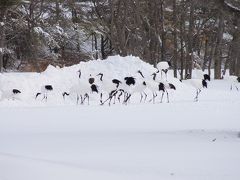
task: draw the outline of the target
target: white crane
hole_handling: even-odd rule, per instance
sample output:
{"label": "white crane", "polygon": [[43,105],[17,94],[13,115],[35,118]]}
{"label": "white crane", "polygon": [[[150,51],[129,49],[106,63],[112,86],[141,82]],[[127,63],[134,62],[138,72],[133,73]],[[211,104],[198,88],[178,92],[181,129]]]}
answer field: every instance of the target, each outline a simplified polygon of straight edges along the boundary
{"label": "white crane", "polygon": [[158,70],[158,72],[161,72],[161,79],[162,77],[162,72],[164,72],[166,77],[166,81],[167,79],[167,73],[170,67],[171,67],[171,63],[168,61],[163,61],[159,62],[156,66]]}
{"label": "white crane", "polygon": [[[194,101],[198,102],[196,101],[198,101],[198,97],[201,92],[201,91],[203,88],[207,88],[208,87],[207,82],[205,79],[185,79],[187,80],[182,80],[182,82],[187,84],[195,88],[196,90],[196,95],[194,99]],[[188,74],[187,77],[189,76]]]}
{"label": "white crane", "polygon": [[40,91],[42,92],[38,92],[35,97],[36,100],[38,96],[42,94],[43,94],[43,99],[41,100],[44,100],[44,98],[47,102],[48,94],[53,91],[53,86],[51,85],[43,85],[42,87],[41,85],[41,90]]}
{"label": "white crane", "polygon": [[0,90],[1,98],[0,97],[1,101],[3,99],[11,99],[16,100],[14,99],[19,99],[19,95],[21,94],[21,91],[17,89],[9,89],[5,90]]}

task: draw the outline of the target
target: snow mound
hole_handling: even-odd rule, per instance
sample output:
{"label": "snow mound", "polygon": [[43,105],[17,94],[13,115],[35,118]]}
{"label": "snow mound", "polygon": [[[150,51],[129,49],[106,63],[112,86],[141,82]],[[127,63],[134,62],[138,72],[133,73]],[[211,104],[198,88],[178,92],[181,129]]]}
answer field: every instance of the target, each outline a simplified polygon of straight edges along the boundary
{"label": "snow mound", "polygon": [[[22,93],[20,97],[20,102],[27,105],[44,104],[46,103],[41,101],[41,97],[37,102],[34,97],[35,97],[36,93],[40,92],[41,86],[49,84],[53,85],[54,90],[49,97],[50,104],[54,105],[58,105],[62,104],[62,93],[69,90],[69,89],[73,84],[77,83],[79,79],[79,75],[78,71],[81,70],[82,74],[81,78],[88,79],[90,75],[95,76],[100,72],[104,74],[105,78],[117,78],[121,79],[126,76],[132,76],[136,75],[138,70],[141,70],[147,77],[151,78],[151,74],[157,70],[151,65],[141,60],[140,58],[132,56],[123,57],[119,56],[111,56],[104,60],[94,60],[86,62],[82,62],[76,65],[68,67],[60,68],[49,65],[45,71],[41,73],[6,73],[0,74],[0,90],[9,91],[14,88],[19,89]],[[5,105],[15,104],[19,104],[15,102],[8,102],[2,99],[2,101],[0,101],[0,105],[4,106]]]}
{"label": "snow mound", "polygon": [[[44,106],[48,105],[56,106],[69,104],[74,105],[73,100],[64,101],[62,94],[64,92],[69,92],[71,86],[79,82],[79,70],[81,70],[81,79],[86,80],[91,76],[95,77],[98,73],[103,73],[105,78],[116,78],[122,81],[125,76],[132,76],[139,78],[138,70],[141,70],[147,80],[152,80],[152,74],[158,70],[151,65],[143,61],[139,57],[129,56],[124,57],[118,56],[111,56],[104,60],[95,60],[84,62],[68,67],[60,68],[49,65],[45,71],[41,73],[6,73],[0,74],[0,91],[10,91],[13,89],[18,89],[22,92],[18,99],[14,101],[1,98],[1,92],[0,95],[0,107],[13,106]],[[192,101],[196,91],[194,88],[179,81],[179,79],[173,77],[173,72],[171,69],[168,73],[168,82],[174,84],[177,90],[169,92],[170,98],[170,102],[177,102]],[[215,83],[218,89],[212,89],[212,80],[209,84],[209,89],[205,90],[201,94],[205,99],[209,98],[215,99],[219,97],[228,97],[220,93],[215,93],[221,91],[221,89],[229,89],[230,86],[226,81],[225,84]],[[40,92],[42,85],[53,85],[53,91],[48,97],[48,102],[42,101],[42,97],[35,100],[36,93]],[[203,73],[194,69],[193,74],[193,78],[202,78]],[[97,105],[99,101],[99,95],[94,96],[91,94],[89,99]],[[139,94],[135,93],[136,101],[133,96],[133,101],[130,103],[139,103]],[[161,73],[158,73],[157,80],[161,80]],[[148,99],[150,99],[152,95],[150,91],[148,91]],[[204,93],[211,90],[212,94]]]}

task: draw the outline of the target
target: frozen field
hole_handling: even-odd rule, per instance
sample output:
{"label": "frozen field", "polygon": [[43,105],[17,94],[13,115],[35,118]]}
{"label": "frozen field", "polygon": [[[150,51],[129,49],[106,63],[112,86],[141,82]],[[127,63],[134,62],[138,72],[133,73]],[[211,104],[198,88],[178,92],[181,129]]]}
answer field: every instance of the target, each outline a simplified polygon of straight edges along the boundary
{"label": "frozen field", "polygon": [[[133,99],[128,106],[118,104],[111,106],[99,106],[95,96],[91,98],[90,106],[80,105],[76,106],[74,101],[70,100],[63,101],[60,94],[75,80],[71,77],[76,76],[76,70],[80,67],[60,69],[49,69],[40,75],[29,73],[18,74],[14,73],[0,75],[0,82],[7,87],[16,87],[22,90],[23,94],[20,100],[11,100],[3,99],[0,104],[0,180],[135,180],[232,180],[240,180],[240,92],[229,90],[230,84],[223,80],[209,82],[209,88],[200,93],[199,102],[192,102],[196,91],[192,88],[184,85],[170,78],[176,85],[178,89],[174,92],[170,92],[170,103],[159,103],[159,98],[155,104],[148,102],[139,104],[139,94],[134,95]],[[39,84],[50,83],[55,85],[56,92],[49,96],[49,102],[38,101],[34,101],[34,95],[38,90]],[[131,62],[128,70],[133,72],[135,68],[141,68],[146,73],[152,71],[151,66],[142,62],[138,63],[134,60],[131,67]],[[106,71],[114,67],[115,75],[121,75],[121,68],[109,60],[107,69],[99,68]],[[97,72],[97,67],[86,64],[80,66],[85,66],[86,72]],[[123,64],[124,70],[128,67]]]}

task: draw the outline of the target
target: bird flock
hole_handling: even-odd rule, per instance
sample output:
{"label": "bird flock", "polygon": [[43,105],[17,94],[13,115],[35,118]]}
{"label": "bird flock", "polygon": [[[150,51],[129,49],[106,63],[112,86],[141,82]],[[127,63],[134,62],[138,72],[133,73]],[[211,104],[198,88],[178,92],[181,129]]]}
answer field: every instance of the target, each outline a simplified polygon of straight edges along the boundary
{"label": "bird flock", "polygon": [[[166,94],[167,101],[169,104],[169,91],[175,91],[176,87],[174,83],[168,82],[167,77],[168,71],[171,66],[170,62],[162,61],[157,64],[157,71],[147,76],[140,70],[133,72],[132,76],[127,76],[120,79],[112,77],[113,78],[108,78],[102,71],[95,75],[90,74],[88,78],[82,78],[82,72],[80,69],[78,72],[78,79],[77,83],[71,85],[68,91],[62,92],[62,97],[64,100],[69,96],[75,100],[77,104],[83,104],[87,103],[89,106],[89,100],[91,95],[95,94],[99,95],[99,104],[101,105],[108,104],[109,106],[118,102],[126,105],[130,103],[131,97],[135,94],[139,94],[139,101],[140,103],[148,101],[149,102],[156,103],[156,99],[160,94],[160,101],[162,104],[164,95]],[[198,101],[199,95],[203,89],[208,87],[207,81],[210,81],[210,76],[206,74],[202,74],[202,78],[198,79],[189,79],[186,76],[186,80],[178,80],[189,85],[196,89],[196,96],[194,97],[194,101]],[[47,101],[49,94],[55,90],[52,84],[47,84],[40,87],[40,92],[36,92],[35,98],[37,101],[41,96],[41,100]],[[1,99],[7,98],[8,99],[18,99],[18,97],[22,92],[18,89],[14,89],[6,90],[1,92]],[[229,81],[231,86],[230,89],[236,88],[238,91],[238,83],[240,83],[240,77],[234,76],[230,76],[223,78]],[[165,75],[165,78],[162,76]]]}
{"label": "bird flock", "polygon": [[[79,81],[75,84],[71,86],[69,92],[63,92],[63,95],[64,100],[66,96],[71,96],[76,99],[76,103],[79,104],[79,100],[82,105],[86,100],[89,105],[89,96],[94,93],[99,94],[99,101],[101,105],[108,104],[108,105],[115,104],[117,100],[118,102],[126,105],[130,103],[131,97],[135,94],[140,94],[140,102],[146,102],[148,95],[146,92],[147,88],[151,93],[151,97],[147,100],[155,103],[155,99],[161,92],[161,103],[166,92],[167,96],[167,102],[169,102],[169,95],[168,90],[176,90],[176,88],[173,84],[163,80],[157,81],[156,77],[159,72],[164,72],[167,78],[167,72],[170,66],[170,64],[166,62],[159,62],[157,68],[158,66],[158,71],[152,74],[151,78],[146,78],[140,69],[131,76],[126,76],[121,79],[115,78],[108,78],[101,72],[94,76],[91,73],[88,80],[82,79],[81,74],[81,70],[78,71],[79,75]],[[162,79],[162,74],[160,78]]]}

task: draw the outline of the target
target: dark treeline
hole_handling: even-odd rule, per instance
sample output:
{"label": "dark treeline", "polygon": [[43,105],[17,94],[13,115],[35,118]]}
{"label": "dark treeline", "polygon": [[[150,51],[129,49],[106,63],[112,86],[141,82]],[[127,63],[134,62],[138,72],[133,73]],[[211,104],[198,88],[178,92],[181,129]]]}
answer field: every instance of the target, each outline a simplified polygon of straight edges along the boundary
{"label": "dark treeline", "polygon": [[192,68],[208,69],[210,75],[210,69],[214,69],[214,78],[220,79],[223,71],[229,69],[231,75],[240,75],[240,0],[211,0],[207,1],[197,0],[81,0],[6,0],[0,0],[0,71],[7,70],[30,71],[40,71],[48,64],[63,66],[98,58],[104,59],[111,55],[119,54],[123,56],[130,55],[138,56],[145,61],[155,65],[157,62],[166,60],[171,61],[174,71],[174,76],[178,76],[184,79],[187,74],[192,74]]}

